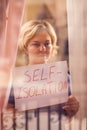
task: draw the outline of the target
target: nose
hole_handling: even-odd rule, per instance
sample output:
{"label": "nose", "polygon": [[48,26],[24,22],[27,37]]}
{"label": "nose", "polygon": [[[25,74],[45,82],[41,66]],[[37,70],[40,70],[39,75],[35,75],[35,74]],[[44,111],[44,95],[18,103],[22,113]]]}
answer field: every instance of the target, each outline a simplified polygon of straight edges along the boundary
{"label": "nose", "polygon": [[40,47],[40,51],[46,51],[46,49],[45,45],[41,45]]}

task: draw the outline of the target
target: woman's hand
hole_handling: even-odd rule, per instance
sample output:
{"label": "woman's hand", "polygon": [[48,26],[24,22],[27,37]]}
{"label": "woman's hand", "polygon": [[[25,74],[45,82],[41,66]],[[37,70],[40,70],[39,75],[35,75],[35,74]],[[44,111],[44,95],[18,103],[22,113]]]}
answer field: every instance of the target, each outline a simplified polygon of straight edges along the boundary
{"label": "woman's hand", "polygon": [[79,108],[79,101],[75,98],[77,97],[71,96],[70,97],[69,95],[68,100],[65,105],[64,107],[63,105],[63,109],[67,111],[69,117],[71,118],[72,117],[78,112]]}

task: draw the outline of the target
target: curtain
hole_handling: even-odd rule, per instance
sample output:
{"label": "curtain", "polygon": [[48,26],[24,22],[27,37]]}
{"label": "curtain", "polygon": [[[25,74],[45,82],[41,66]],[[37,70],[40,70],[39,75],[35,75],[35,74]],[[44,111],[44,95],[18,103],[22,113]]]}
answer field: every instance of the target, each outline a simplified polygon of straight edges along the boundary
{"label": "curtain", "polygon": [[[85,0],[67,0],[67,13],[68,31],[69,49],[69,62],[71,75],[72,79],[72,83],[73,95],[75,95],[79,100],[80,104],[80,108],[79,112],[76,117],[77,117],[77,122],[79,119],[79,130],[86,130],[87,128],[86,124],[87,118],[87,102],[86,98],[87,92],[87,56],[86,58],[87,52],[87,33],[87,1]],[[74,126],[74,130],[75,128],[77,126]],[[76,124],[74,121],[74,125]],[[84,123],[84,128],[83,126]]]}
{"label": "curtain", "polygon": [[9,94],[12,82],[11,83],[12,75],[12,71],[15,63],[17,48],[17,41],[20,29],[20,28],[22,21],[23,14],[25,5],[25,0],[0,0],[0,13],[1,11],[0,16],[0,109],[2,109],[6,106],[8,99]]}

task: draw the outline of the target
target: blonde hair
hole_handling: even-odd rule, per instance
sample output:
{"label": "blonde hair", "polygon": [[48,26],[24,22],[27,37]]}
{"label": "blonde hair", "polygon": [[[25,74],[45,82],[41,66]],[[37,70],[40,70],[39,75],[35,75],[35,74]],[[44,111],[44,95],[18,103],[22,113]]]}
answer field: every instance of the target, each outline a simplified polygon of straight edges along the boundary
{"label": "blonde hair", "polygon": [[19,57],[23,55],[23,57],[27,57],[28,56],[24,56],[25,49],[26,49],[29,43],[29,42],[34,36],[38,31],[42,30],[46,30],[50,36],[51,37],[51,41],[53,46],[52,52],[52,56],[56,56],[54,55],[58,53],[57,52],[58,46],[56,45],[57,43],[57,36],[55,31],[53,27],[48,21],[44,20],[31,20],[27,22],[21,27],[19,38],[18,41],[18,53]]}
{"label": "blonde hair", "polygon": [[56,53],[57,48],[58,48],[56,44],[57,44],[57,37],[54,29],[50,23],[45,20],[33,20],[26,22],[22,27],[20,32],[18,44],[20,50],[23,51],[25,50],[25,47],[26,49],[29,43],[29,40],[31,40],[37,32],[43,29],[45,29],[48,33],[50,35],[52,44],[53,45],[53,49]]}

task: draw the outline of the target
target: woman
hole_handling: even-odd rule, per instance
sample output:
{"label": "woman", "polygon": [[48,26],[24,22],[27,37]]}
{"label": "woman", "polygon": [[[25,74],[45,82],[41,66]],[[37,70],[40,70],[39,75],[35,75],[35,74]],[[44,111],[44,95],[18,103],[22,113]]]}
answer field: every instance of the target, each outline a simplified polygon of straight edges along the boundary
{"label": "woman", "polygon": [[[27,65],[41,64],[46,63],[51,61],[53,55],[54,56],[57,52],[57,50],[58,48],[56,44],[57,42],[57,37],[55,32],[52,26],[47,21],[43,20],[42,21],[40,20],[32,20],[24,24],[21,30],[18,43],[19,48],[20,52],[22,52],[26,54],[27,58]],[[73,96],[71,94],[70,87],[69,89],[69,96],[67,101],[64,106],[60,109],[64,110],[64,111],[69,117],[73,117],[77,112],[79,108],[79,103],[77,99]]]}

